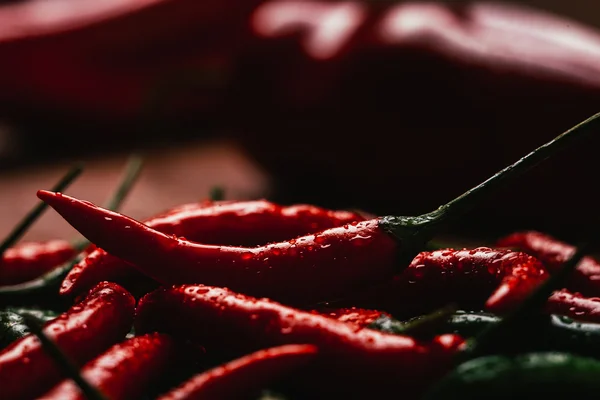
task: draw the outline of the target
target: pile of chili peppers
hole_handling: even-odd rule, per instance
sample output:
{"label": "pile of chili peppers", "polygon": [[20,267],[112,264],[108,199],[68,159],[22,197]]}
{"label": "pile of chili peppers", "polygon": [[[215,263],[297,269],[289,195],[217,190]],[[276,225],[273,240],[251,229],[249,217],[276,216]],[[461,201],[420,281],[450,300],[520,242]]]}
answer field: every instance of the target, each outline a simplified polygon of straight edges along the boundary
{"label": "pile of chili peppers", "polygon": [[[586,255],[590,245],[578,249],[551,236],[535,231],[517,232],[501,238],[492,247],[431,249],[434,235],[463,214],[493,188],[532,167],[594,129],[600,113],[539,148],[471,190],[433,212],[415,217],[373,217],[363,213],[328,209],[310,205],[281,205],[266,201],[205,200],[176,207],[142,222],[55,191],[41,190],[36,194],[90,241],[76,248],[68,242],[20,243],[3,252],[0,267],[0,399],[236,399],[375,398],[400,390],[404,398],[521,398],[548,393],[591,398],[600,388],[600,262]],[[27,305],[22,302],[21,289],[29,294]],[[53,289],[40,292],[31,289],[46,285]],[[70,269],[63,265],[78,254]]]}

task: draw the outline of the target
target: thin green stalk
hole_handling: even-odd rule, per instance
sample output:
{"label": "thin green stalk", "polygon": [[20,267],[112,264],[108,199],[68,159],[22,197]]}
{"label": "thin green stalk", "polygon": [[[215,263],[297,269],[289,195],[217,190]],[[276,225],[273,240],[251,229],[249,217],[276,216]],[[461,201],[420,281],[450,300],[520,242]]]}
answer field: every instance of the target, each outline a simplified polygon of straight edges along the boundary
{"label": "thin green stalk", "polygon": [[119,209],[136,182],[143,167],[143,160],[141,156],[134,154],[129,158],[125,168],[125,172],[118,187],[105,204],[105,208],[115,211]]}
{"label": "thin green stalk", "polygon": [[449,304],[428,314],[415,318],[406,322],[402,327],[402,334],[418,334],[430,330],[434,327],[447,321],[451,315],[452,315],[457,311],[458,307],[456,304]]}
{"label": "thin green stalk", "polygon": [[61,350],[43,331],[41,327],[42,323],[39,319],[30,314],[20,314],[24,322],[35,336],[39,339],[43,348],[64,372],[68,378],[74,381],[88,400],[107,400],[107,397],[103,395],[99,389],[91,385],[80,373],[79,369]]}
{"label": "thin green stalk", "polygon": [[458,309],[457,305],[452,303],[436,310],[428,314],[413,318],[405,322],[402,322],[383,315],[368,326],[369,328],[391,333],[403,335],[419,336],[423,334],[429,334],[436,331],[439,326],[443,326],[447,321]]}
{"label": "thin green stalk", "polygon": [[529,170],[551,156],[563,150],[569,145],[593,133],[600,131],[600,112],[584,121],[531,152],[527,155],[514,163],[498,172],[480,184],[472,188],[448,203],[431,212],[417,216],[389,216],[380,218],[380,226],[386,231],[405,243],[407,248],[421,247],[435,235],[441,227],[456,219],[475,206],[479,201],[508,180]]}
{"label": "thin green stalk", "polygon": [[440,217],[439,221],[441,222],[447,219],[453,219],[459,216],[466,210],[470,209],[472,205],[500,186],[504,182],[525,171],[533,167],[577,141],[588,135],[600,132],[600,113],[597,113],[553,139],[549,142],[539,147],[513,164],[505,168],[475,187],[464,193],[435,211]]}
{"label": "thin green stalk", "polygon": [[[26,232],[34,222],[38,219],[48,206],[45,202],[40,201],[15,227],[0,245],[0,259],[6,250],[14,245]],[[63,191],[74,182],[77,177],[83,172],[83,166],[79,165],[76,165],[69,170],[52,189],[52,191],[59,192]]]}
{"label": "thin green stalk", "polygon": [[[107,200],[104,206],[106,208],[115,211],[119,209],[138,178],[143,166],[143,159],[139,155],[135,155],[130,156],[125,167],[125,171],[119,185]],[[77,253],[79,253],[86,249],[91,243],[86,239],[78,239],[73,242],[73,246]],[[76,257],[71,263],[69,270],[79,261]]]}
{"label": "thin green stalk", "polygon": [[[53,288],[61,282],[69,271],[81,260],[81,252],[89,246],[90,242],[86,240],[80,240],[74,246],[79,252],[73,260],[67,262],[38,278],[31,281],[19,284],[0,287],[0,303],[18,296],[23,300],[29,298],[35,293],[40,294],[49,288]],[[114,192],[106,203],[106,207],[112,210],[118,210],[126,197],[130,192],[139,177],[143,164],[142,158],[137,155],[132,155],[128,160],[123,177]]]}
{"label": "thin green stalk", "polygon": [[213,201],[221,201],[225,199],[225,189],[221,186],[215,186],[211,188],[209,198]]}

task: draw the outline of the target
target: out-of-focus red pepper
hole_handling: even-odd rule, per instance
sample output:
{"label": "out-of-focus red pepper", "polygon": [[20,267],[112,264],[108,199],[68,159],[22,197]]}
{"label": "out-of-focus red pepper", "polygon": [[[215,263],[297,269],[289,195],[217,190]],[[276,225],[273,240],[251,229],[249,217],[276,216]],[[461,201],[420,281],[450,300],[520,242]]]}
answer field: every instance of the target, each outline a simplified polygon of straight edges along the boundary
{"label": "out-of-focus red pepper", "polygon": [[[182,205],[145,221],[144,224],[160,232],[186,238],[190,240],[208,244],[223,245],[257,246],[272,242],[282,241],[325,229],[364,220],[363,216],[354,212],[335,210],[328,210],[309,205],[282,206],[263,200],[255,201],[239,201],[205,202]],[[103,249],[98,249],[85,258],[73,268],[62,283],[60,293],[64,295],[78,294],[101,281],[107,280],[119,283],[129,282],[141,279],[142,274],[128,263],[107,253]]]}
{"label": "out-of-focus red pepper", "polygon": [[[147,0],[139,1],[123,0],[86,5],[67,4],[62,0],[53,0],[41,3],[34,0],[7,3],[0,7],[0,55],[7,62],[3,63],[0,76],[0,100],[71,112],[83,112],[88,115],[113,118],[136,117],[149,96],[163,81],[175,78],[184,70],[197,70],[231,57],[246,32],[245,23],[259,0],[234,5],[222,2],[199,3],[187,0]],[[169,51],[169,56],[156,57],[157,52]],[[45,64],[44,70],[33,66],[41,62]],[[214,105],[213,100],[203,105]]]}
{"label": "out-of-focus red pepper", "polygon": [[[281,196],[342,208],[350,202],[382,214],[399,212],[416,214],[439,205],[438,196],[452,196],[515,157],[526,148],[538,144],[586,114],[596,110],[600,101],[600,32],[573,21],[516,5],[473,2],[457,5],[438,2],[404,2],[389,5],[355,2],[270,1],[259,7],[252,18],[254,29],[261,37],[262,63],[253,63],[255,53],[250,49],[245,56],[245,89],[239,99],[248,105],[246,130],[257,133],[242,137],[245,146],[282,184]],[[570,218],[568,208],[595,209],[597,195],[586,183],[595,178],[588,166],[600,145],[598,136],[591,147],[583,145],[518,181],[515,186],[482,203],[473,217],[463,221],[463,229],[479,225],[479,229],[501,229],[516,222],[545,228],[586,227],[600,224],[600,215],[593,212],[589,219]],[[268,93],[268,103],[259,106],[251,108],[251,100],[259,91]],[[549,196],[541,194],[561,181],[561,191]],[[390,184],[399,182],[409,190],[388,190]],[[346,138],[356,135],[371,151]],[[324,52],[330,56],[325,59],[318,57]]]}
{"label": "out-of-focus red pepper", "polygon": [[[515,247],[534,256],[543,262],[548,269],[550,273],[557,271],[562,265],[575,251],[575,247],[559,240],[549,235],[535,231],[528,231],[526,232],[519,232],[512,234],[500,239],[497,243],[498,246],[509,247]],[[600,296],[600,263],[592,257],[586,256],[578,265],[570,279],[566,284],[568,288],[574,291],[580,292],[587,296]]]}
{"label": "out-of-focus red pepper", "polygon": [[[222,124],[245,131],[240,137],[248,151],[281,182],[289,184],[281,192],[306,202],[342,208],[348,199],[381,215],[397,213],[416,214],[439,205],[436,196],[451,197],[551,134],[596,111],[600,96],[600,33],[575,21],[516,5],[474,2],[458,5],[438,2],[387,4],[372,2],[264,1],[199,5],[186,0],[123,0],[105,5],[62,7],[65,0],[27,1],[0,6],[0,18],[13,37],[0,42],[0,58],[7,61],[0,68],[0,95],[9,104],[23,104],[71,115],[85,115],[105,119],[137,119],[146,93],[160,81],[168,80],[192,69],[204,76],[207,64],[231,73],[224,93],[194,91],[200,99],[197,107],[183,109],[196,117],[199,109]],[[518,218],[544,229],[568,224],[578,228],[587,222],[554,212],[570,205],[592,209],[596,201],[586,186],[576,202],[560,193],[543,198],[539,190],[560,181],[566,194],[594,176],[590,172],[573,177],[572,171],[583,169],[595,154],[596,146],[586,146],[520,182],[518,197],[507,191],[481,206],[480,216],[487,216],[491,227]],[[412,191],[387,191],[385,196],[372,196],[391,182],[401,182]],[[369,131],[362,147],[346,138]],[[441,167],[452,179],[438,179]],[[590,224],[595,225],[600,219],[592,214]],[[545,217],[550,210],[556,216],[550,221]],[[397,150],[410,148],[399,156]]]}
{"label": "out-of-focus red pepper", "polygon": [[[169,362],[175,360],[176,346],[168,335],[150,334],[132,338],[113,346],[100,356],[89,362],[81,369],[81,376],[111,400],[126,400],[140,398],[154,379],[160,379],[163,374],[168,373]],[[74,382],[70,380],[66,380],[56,386],[38,399],[75,400],[86,400],[85,396]]]}
{"label": "out-of-focus red pepper", "polygon": [[69,260],[73,258],[77,253],[69,241],[59,240],[53,240],[45,242],[25,242],[9,249],[4,253],[0,262],[0,285],[11,285],[25,282],[38,277]]}
{"label": "out-of-focus red pepper", "polygon": [[[44,333],[57,344],[64,353],[80,365],[85,363],[125,337],[131,326],[135,305],[135,299],[122,288],[112,283],[104,282],[92,289],[85,299],[55,319],[46,323],[43,329]],[[1,397],[5,400],[31,398],[43,394],[62,378],[61,370],[54,364],[52,357],[47,354],[36,337],[30,334],[12,344],[0,353],[0,379]]]}
{"label": "out-of-focus red pepper", "polygon": [[[261,348],[284,344],[311,344],[319,347],[319,356],[310,372],[330,390],[352,390],[355,395],[363,391],[371,394],[387,392],[394,386],[401,385],[407,395],[447,369],[463,340],[455,335],[438,336],[432,342],[420,342],[408,336],[388,334],[285,306],[267,299],[259,299],[235,293],[227,289],[198,285],[185,285],[168,289],[160,289],[143,297],[138,306],[135,325],[136,333],[160,331],[201,344],[210,352],[224,356],[228,354],[238,355]],[[351,381],[352,385],[346,388],[338,386],[339,379]]]}
{"label": "out-of-focus red pepper", "polygon": [[281,378],[307,365],[316,358],[318,350],[317,346],[307,345],[296,345],[292,344],[261,350],[212,369],[196,376],[187,381],[180,386],[160,397],[159,400],[202,400],[247,398]]}

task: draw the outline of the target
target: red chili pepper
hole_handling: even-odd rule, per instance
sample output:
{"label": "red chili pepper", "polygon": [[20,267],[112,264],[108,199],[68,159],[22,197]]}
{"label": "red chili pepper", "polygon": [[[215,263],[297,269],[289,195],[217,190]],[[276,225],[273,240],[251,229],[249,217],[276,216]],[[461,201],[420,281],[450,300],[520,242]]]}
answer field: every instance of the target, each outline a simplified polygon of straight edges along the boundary
{"label": "red chili pepper", "polygon": [[594,131],[593,127],[600,121],[600,114],[597,114],[540,147],[448,203],[431,212],[417,216],[385,216],[333,228],[287,241],[255,247],[221,246],[201,244],[164,234],[126,216],[97,207],[91,203],[60,194],[42,190],[38,191],[38,197],[46,202],[93,243],[110,253],[131,263],[147,275],[162,283],[201,283],[229,287],[251,295],[264,296],[291,303],[299,304],[344,296],[351,292],[386,280],[394,274],[399,258],[408,256],[426,243],[441,227],[473,207],[480,199],[503,183],[534,167],[547,158],[558,153],[570,144]]}
{"label": "red chili pepper", "polygon": [[342,322],[346,322],[365,327],[369,325],[382,316],[387,316],[391,317],[390,315],[382,311],[366,309],[354,307],[349,308],[327,309],[312,310],[312,314],[319,314],[336,320]]}
{"label": "red chili pepper", "polygon": [[191,240],[212,244],[251,246],[262,245],[267,243],[286,240],[292,237],[301,236],[313,232],[339,226],[366,219],[359,213],[339,210],[329,210],[311,205],[301,204],[286,206],[280,205],[264,200],[254,201],[225,201],[215,202],[207,201],[200,203],[180,206],[148,220],[145,224],[161,232],[178,236],[183,236]]}
{"label": "red chili pepper", "polygon": [[234,399],[245,398],[260,390],[265,388],[271,383],[305,366],[316,358],[318,349],[311,345],[286,345],[277,347],[261,350],[212,369],[196,376],[187,381],[179,387],[160,397],[159,400],[193,400]]}
{"label": "red chili pepper", "polygon": [[92,242],[114,255],[132,263],[144,273],[164,284],[192,283],[199,282],[220,286],[226,286],[251,295],[264,296],[295,304],[309,303],[332,297],[338,297],[356,288],[386,279],[393,274],[396,261],[397,242],[379,226],[381,219],[376,219],[349,224],[287,241],[255,247],[242,247],[199,244],[159,232],[130,218],[65,195],[40,190],[39,196],[53,207]]}
{"label": "red chili pepper", "polygon": [[19,244],[6,250],[0,262],[0,285],[10,285],[22,283],[34,279],[38,277],[71,259],[76,255],[76,251],[68,241],[60,240],[52,240],[45,242],[27,242]]}
{"label": "red chili pepper", "polygon": [[[509,247],[515,247],[534,256],[543,262],[551,274],[557,271],[562,265],[575,251],[575,247],[570,245],[544,233],[533,231],[528,231],[524,232],[518,232],[507,236],[501,239],[497,243],[498,246]],[[591,257],[586,256],[579,264],[566,284],[566,287],[572,290],[577,291],[589,296],[600,296],[600,262]]]}
{"label": "red chili pepper", "polygon": [[502,250],[496,250],[483,247],[469,250],[442,249],[431,252],[422,252],[413,259],[408,268],[388,282],[351,295],[347,298],[336,303],[336,305],[354,304],[369,308],[385,309],[398,318],[407,318],[432,311],[449,303],[456,303],[466,309],[475,309],[484,308],[496,313],[505,313],[521,303],[524,297],[549,276],[540,261],[524,253]]}
{"label": "red chili pepper", "polygon": [[[347,211],[333,211],[309,205],[282,206],[263,200],[257,201],[237,201],[205,202],[182,205],[145,221],[144,224],[160,232],[187,238],[194,241],[210,244],[255,246],[288,239],[313,232],[366,219],[361,214]],[[140,272],[128,263],[98,248],[75,266],[63,281],[60,293],[64,295],[77,294],[104,280],[122,283],[140,278]]]}
{"label": "red chili pepper", "polygon": [[565,289],[553,293],[549,299],[547,305],[546,310],[548,313],[564,315],[577,320],[589,322],[600,323],[600,297],[585,297],[579,293],[573,293]]}
{"label": "red chili pepper", "polygon": [[[140,398],[151,382],[168,372],[167,368],[175,355],[175,346],[170,336],[158,334],[149,334],[135,337],[113,346],[103,354],[88,363],[82,368],[81,373],[83,378],[111,400],[126,400]],[[85,400],[87,399],[72,380],[66,380],[56,386],[39,399]]]}
{"label": "red chili pepper", "polygon": [[449,249],[430,252],[423,252],[416,256],[410,265],[402,274],[400,279],[412,286],[415,293],[421,297],[434,296],[444,304],[453,301],[465,301],[469,304],[480,304],[485,300],[485,308],[493,313],[503,314],[515,308],[540,284],[549,276],[539,260],[525,253],[479,247],[481,248],[457,250]]}
{"label": "red chili pepper", "polygon": [[325,384],[336,386],[340,379],[351,379],[353,391],[368,387],[373,391],[389,389],[389,385],[402,385],[407,388],[416,388],[441,373],[450,365],[452,356],[464,340],[456,335],[444,335],[429,343],[421,343],[410,337],[383,333],[309,312],[302,311],[265,299],[259,299],[235,293],[227,289],[198,285],[185,285],[168,289],[159,289],[143,297],[138,306],[135,327],[137,332],[161,331],[202,344],[210,352],[235,356],[262,348],[285,344],[311,344],[319,347],[319,356],[312,370],[316,376],[327,377]]}
{"label": "red chili pepper", "polygon": [[[46,323],[43,329],[44,333],[58,345],[63,352],[75,362],[81,365],[99,354],[124,337],[130,329],[134,313],[135,301],[131,295],[116,284],[104,282],[95,287],[82,302],[73,306],[66,312],[55,319]],[[62,378],[62,373],[51,358],[43,349],[37,338],[31,334],[11,344],[0,353],[0,384],[1,396],[3,400],[30,398],[43,394]]]}

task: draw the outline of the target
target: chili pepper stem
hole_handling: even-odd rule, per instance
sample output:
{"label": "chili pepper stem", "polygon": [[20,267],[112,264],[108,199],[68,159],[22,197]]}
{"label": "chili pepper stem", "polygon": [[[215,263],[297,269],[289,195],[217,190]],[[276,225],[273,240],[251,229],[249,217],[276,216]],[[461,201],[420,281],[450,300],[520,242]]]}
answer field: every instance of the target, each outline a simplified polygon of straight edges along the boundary
{"label": "chili pepper stem", "polygon": [[209,197],[211,201],[221,201],[225,199],[225,189],[221,186],[215,186],[211,188],[210,192]]}
{"label": "chili pepper stem", "polygon": [[125,199],[131,191],[141,172],[143,165],[143,160],[141,156],[135,154],[130,156],[126,165],[124,174],[122,179],[115,191],[110,197],[106,204],[106,208],[113,210],[119,209]]}
{"label": "chili pepper stem", "polygon": [[420,317],[410,320],[404,324],[402,330],[403,334],[410,335],[426,330],[437,324],[440,324],[448,320],[458,309],[457,304],[451,303],[430,313]]}
{"label": "chili pepper stem", "polygon": [[[0,245],[0,259],[8,248],[12,247],[23,235],[32,224],[38,219],[48,206],[45,202],[42,201],[37,204],[19,223],[11,232],[8,236]],[[58,192],[63,191],[74,182],[77,177],[83,172],[83,167],[80,165],[76,165],[69,170],[53,188],[52,190]]]}
{"label": "chili pepper stem", "polygon": [[56,363],[67,375],[71,379],[76,383],[87,399],[92,400],[108,400],[99,390],[88,383],[81,375],[78,368],[74,364],[60,349],[52,340],[45,335],[40,326],[41,324],[37,318],[30,314],[22,313],[24,314],[20,314],[26,324],[34,335],[38,337],[43,347]]}
{"label": "chili pepper stem", "polygon": [[416,217],[392,216],[382,218],[381,225],[386,231],[399,239],[417,244],[429,241],[441,226],[449,223],[471,209],[479,200],[508,180],[527,171],[576,141],[600,129],[600,113],[597,113],[543,145],[539,147],[511,165],[503,169],[483,182],[467,191],[448,203],[431,212]]}
{"label": "chili pepper stem", "polygon": [[[14,285],[8,285],[0,288],[0,303],[4,303],[4,298],[9,298],[16,295],[27,297],[31,297],[32,293],[43,290],[49,286],[53,286],[48,282],[61,282],[69,271],[81,260],[81,252],[91,243],[85,239],[76,242],[74,246],[78,251],[78,255],[74,259],[63,264],[35,280]],[[143,166],[143,159],[138,155],[131,155],[128,161],[122,178],[118,186],[108,200],[106,206],[110,209],[115,210],[120,208],[123,202],[132,189],[139,176]],[[42,202],[46,207],[47,203]]]}

